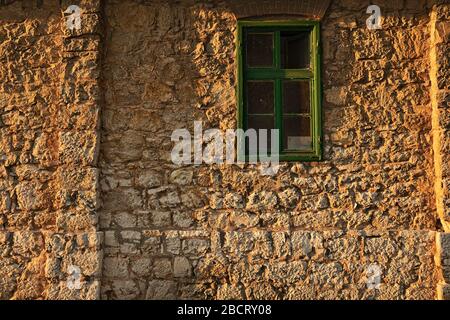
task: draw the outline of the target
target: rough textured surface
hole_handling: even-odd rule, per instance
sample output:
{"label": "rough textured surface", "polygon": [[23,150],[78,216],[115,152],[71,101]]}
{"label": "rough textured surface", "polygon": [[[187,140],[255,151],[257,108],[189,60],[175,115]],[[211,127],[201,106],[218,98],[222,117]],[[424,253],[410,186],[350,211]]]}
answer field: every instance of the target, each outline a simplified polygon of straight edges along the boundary
{"label": "rough textured surface", "polygon": [[437,252],[436,259],[436,263],[440,272],[440,282],[438,285],[438,297],[441,299],[450,300],[450,285],[449,287],[450,279],[450,233],[439,233],[436,239]]}
{"label": "rough textured surface", "polygon": [[[186,298],[229,299],[420,299],[449,298],[449,251],[447,230],[449,211],[449,162],[448,105],[449,1],[377,1],[384,17],[382,30],[370,31],[366,26],[368,1],[333,0],[324,16],[326,1],[247,1],[244,6],[233,0],[135,1],[131,0],[0,1],[0,299],[159,299]],[[322,17],[324,162],[283,164],[276,177],[263,177],[256,165],[207,165],[178,167],[170,161],[172,130],[186,128],[193,131],[193,121],[203,121],[203,128],[233,129],[236,123],[236,83],[235,36],[237,18],[271,13],[287,16],[303,14],[315,19]],[[68,32],[62,12],[73,3],[83,8],[82,31]],[[380,289],[367,289],[369,265],[376,264],[381,268]],[[81,289],[73,290],[68,287],[68,272],[72,265],[81,269]]]}
{"label": "rough textured surface", "polygon": [[431,82],[432,122],[434,137],[433,141],[435,170],[436,177],[435,184],[435,188],[437,203],[437,211],[443,225],[444,230],[450,231],[450,141],[449,94],[449,85],[448,81],[449,73],[450,33],[450,5],[436,5],[431,16],[431,42],[430,59],[431,63],[430,74]]}
{"label": "rough textured surface", "polygon": [[[236,110],[235,43],[236,14],[226,1],[185,1],[174,5],[164,2],[109,1],[106,6],[107,38],[104,68],[106,100],[103,116],[101,157],[103,205],[99,215],[106,239],[102,297],[108,299],[212,298],[285,299],[341,298],[432,299],[436,297],[437,273],[433,259],[435,231],[439,228],[435,202],[430,88],[430,18],[432,3],[380,3],[385,18],[382,30],[370,31],[365,26],[367,4],[356,1],[333,1],[322,22],[325,149],[323,163],[284,164],[276,178],[262,177],[255,166],[215,166],[177,167],[170,163],[170,135],[174,129],[185,128],[193,130],[193,120],[203,120],[205,128],[235,129]],[[378,291],[366,290],[366,268],[371,263],[378,263],[382,269],[382,288]]]}
{"label": "rough textured surface", "polygon": [[[431,37],[430,60],[431,66],[430,70],[432,114],[433,142],[435,177],[435,191],[437,212],[444,230],[450,233],[450,147],[449,86],[448,80],[450,75],[449,73],[450,39],[450,5],[438,3],[433,9],[431,16]],[[438,299],[450,299],[450,292],[449,288],[450,278],[450,242],[448,234],[437,234],[437,251],[436,260],[441,277],[438,287]]]}
{"label": "rough textured surface", "polygon": [[[18,2],[0,8],[0,254],[0,299],[95,299],[99,297],[102,253],[101,246],[102,234],[97,233],[98,171],[95,167],[98,152],[99,86],[99,57],[98,36],[89,34],[98,26],[98,19],[84,23],[85,29],[74,35],[66,29],[59,1],[44,1],[38,5],[34,1]],[[77,291],[67,288],[68,272],[71,266],[77,266],[80,270],[81,285]]]}
{"label": "rough textured surface", "polygon": [[234,15],[238,18],[259,17],[267,15],[300,15],[315,19],[320,19],[324,16],[331,1],[329,0],[316,1],[312,0],[264,0],[256,2],[252,1],[229,0],[227,3],[231,9]]}

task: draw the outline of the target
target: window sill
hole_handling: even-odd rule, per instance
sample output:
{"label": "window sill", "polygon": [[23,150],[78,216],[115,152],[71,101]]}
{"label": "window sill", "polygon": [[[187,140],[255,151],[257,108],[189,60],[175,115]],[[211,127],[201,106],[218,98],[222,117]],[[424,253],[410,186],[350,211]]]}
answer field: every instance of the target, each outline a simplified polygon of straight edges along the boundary
{"label": "window sill", "polygon": [[[283,154],[279,156],[279,162],[319,162],[323,160],[322,155],[319,153],[293,153],[289,154]],[[246,155],[245,163],[254,162],[255,157],[250,158],[250,156]],[[260,162],[259,159],[258,162]]]}

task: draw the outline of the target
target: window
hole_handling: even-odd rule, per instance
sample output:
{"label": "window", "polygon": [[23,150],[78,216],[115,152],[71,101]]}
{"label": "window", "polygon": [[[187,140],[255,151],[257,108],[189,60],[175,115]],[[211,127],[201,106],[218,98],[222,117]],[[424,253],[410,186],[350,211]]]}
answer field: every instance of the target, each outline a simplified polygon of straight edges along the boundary
{"label": "window", "polygon": [[319,23],[311,21],[303,22],[295,21],[291,22],[239,21],[238,26],[238,127],[245,130],[250,129],[280,129],[279,153],[281,161],[321,161],[321,97],[319,39]]}

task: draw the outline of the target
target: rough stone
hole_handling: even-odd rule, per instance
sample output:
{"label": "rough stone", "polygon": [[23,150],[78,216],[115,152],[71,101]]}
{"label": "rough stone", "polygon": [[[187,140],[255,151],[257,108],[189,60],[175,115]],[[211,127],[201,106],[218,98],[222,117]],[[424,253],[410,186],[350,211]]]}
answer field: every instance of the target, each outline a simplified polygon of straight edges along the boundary
{"label": "rough stone", "polygon": [[175,257],[174,260],[174,276],[177,277],[189,277],[191,274],[191,267],[190,263],[188,259],[184,257]]}
{"label": "rough stone", "polygon": [[[383,1],[383,29],[374,31],[366,28],[367,4],[351,0],[335,0],[314,5],[313,1],[190,1],[110,1],[86,0],[74,1],[84,9],[82,30],[69,31],[61,14],[70,2],[47,0],[38,9],[28,1],[3,2],[0,9],[0,239],[0,299],[99,299],[123,299],[422,299],[449,298],[449,255],[445,235],[436,247],[434,238],[450,227],[449,170],[448,86],[449,5],[443,0],[432,4],[421,1]],[[172,131],[185,128],[192,132],[194,121],[202,121],[204,129],[236,129],[237,108],[236,19],[267,14],[283,16],[300,14],[321,21],[323,162],[281,162],[276,176],[262,176],[257,164],[174,165],[171,160]],[[381,290],[366,290],[367,266],[374,263],[383,270]],[[84,276],[81,290],[67,289],[68,267],[76,263]]]}

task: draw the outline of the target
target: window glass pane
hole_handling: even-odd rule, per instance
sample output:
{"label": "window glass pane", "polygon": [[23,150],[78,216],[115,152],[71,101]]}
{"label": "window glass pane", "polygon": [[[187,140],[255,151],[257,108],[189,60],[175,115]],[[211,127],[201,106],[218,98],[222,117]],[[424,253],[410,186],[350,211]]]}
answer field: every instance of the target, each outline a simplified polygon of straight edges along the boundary
{"label": "window glass pane", "polygon": [[281,33],[281,65],[282,69],[304,69],[310,67],[310,32],[300,31],[295,32],[289,31],[285,31]]}
{"label": "window glass pane", "polygon": [[[270,151],[271,141],[271,134],[270,130],[275,128],[275,122],[273,116],[261,116],[248,116],[248,125],[247,129],[255,129],[258,137],[258,150],[265,151]],[[261,139],[259,139],[260,135],[259,134],[259,129],[267,129],[267,143],[262,143]],[[249,150],[248,138],[246,143],[247,153]]]}
{"label": "window glass pane", "polygon": [[310,121],[310,117],[290,116],[283,116],[283,140],[284,150],[295,151],[299,151],[312,150],[312,141],[310,129],[311,128]]}
{"label": "window glass pane", "polygon": [[309,81],[283,81],[283,114],[310,114],[310,88]]}
{"label": "window glass pane", "polygon": [[247,67],[273,67],[273,55],[274,33],[249,33],[247,36]]}
{"label": "window glass pane", "polygon": [[274,114],[274,81],[247,81],[247,114]]}

